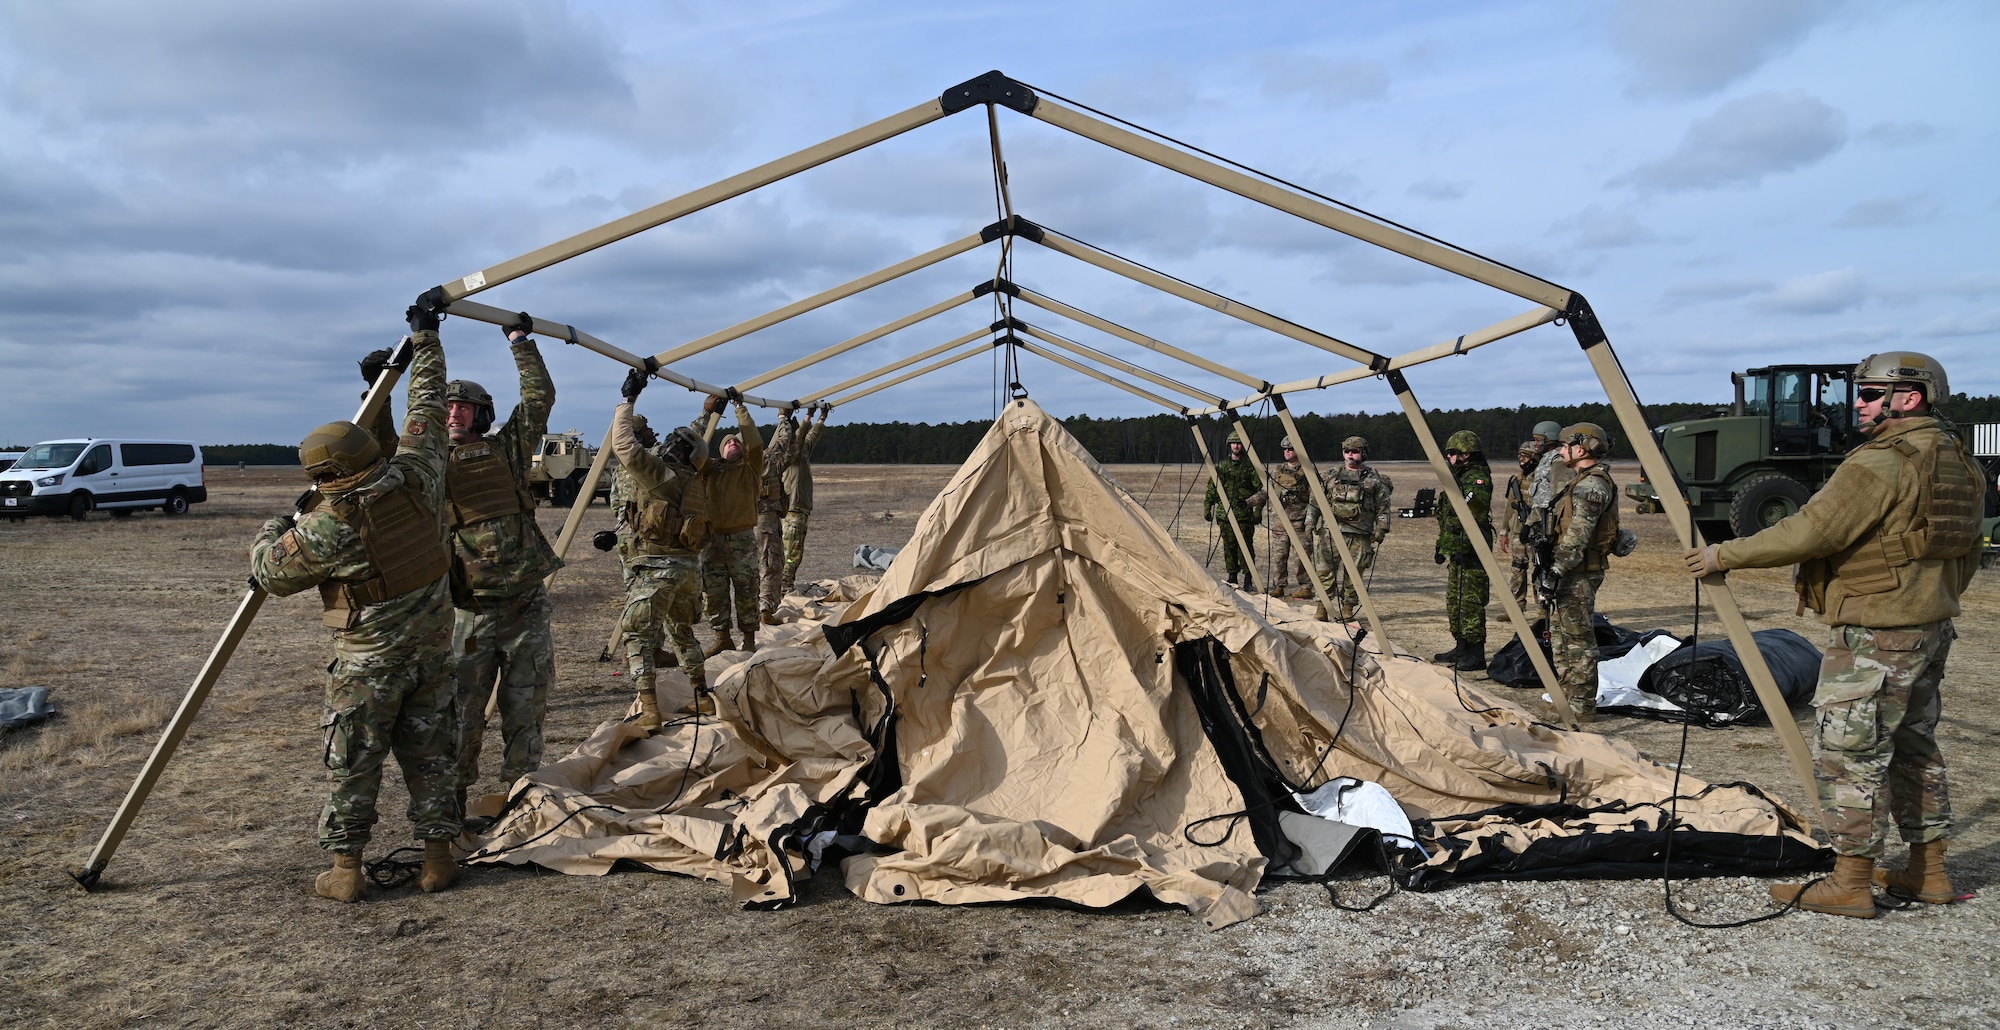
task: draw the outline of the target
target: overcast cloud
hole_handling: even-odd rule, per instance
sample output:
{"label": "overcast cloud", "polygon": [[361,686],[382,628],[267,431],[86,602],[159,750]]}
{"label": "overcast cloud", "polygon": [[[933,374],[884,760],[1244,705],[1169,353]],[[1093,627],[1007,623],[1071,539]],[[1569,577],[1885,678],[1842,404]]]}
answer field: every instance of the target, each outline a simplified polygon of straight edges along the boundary
{"label": "overcast cloud", "polygon": [[[1238,9],[1181,0],[1019,5],[991,14],[903,1],[660,6],[626,0],[363,0],[339,5],[0,0],[0,362],[14,388],[0,412],[0,446],[88,433],[287,443],[355,406],[355,358],[402,333],[401,310],[420,292],[919,104],[990,67],[1549,278],[1590,296],[1644,400],[1715,400],[1727,395],[1726,369],[1789,360],[1848,360],[1887,345],[1917,346],[1945,359],[1960,390],[1995,393],[2000,289],[1992,116],[2000,11],[1972,0],[1881,7],[1791,0],[1524,0],[1515,4],[1281,3]],[[569,323],[634,352],[659,353],[974,232],[999,217],[987,113],[978,108],[483,293],[480,301]],[[1007,111],[997,116],[1013,211],[1262,310],[1386,353],[1439,343],[1531,306]],[[1065,302],[1276,382],[1344,370],[1335,357],[1020,240],[1005,274]],[[995,275],[996,243],[685,361],[682,372],[731,384],[954,295]],[[1437,408],[1586,400],[1602,395],[1565,329],[1550,327],[1409,374],[1419,399]],[[985,353],[926,380],[874,394],[836,417],[937,423],[988,416],[996,393],[995,361]],[[770,396],[798,396],[989,324],[1005,310],[990,296],[771,385]],[[623,368],[552,340],[557,426],[601,435]],[[1057,414],[1150,414],[1144,402],[1031,357],[1021,365],[1030,393]],[[448,320],[449,367],[511,404],[513,371],[497,329]],[[1022,307],[1016,316],[1207,389],[1241,390],[1047,312]],[[1396,401],[1378,382],[1292,398],[1295,411],[1390,410]],[[659,413],[692,412],[694,400],[668,387],[648,395]]]}

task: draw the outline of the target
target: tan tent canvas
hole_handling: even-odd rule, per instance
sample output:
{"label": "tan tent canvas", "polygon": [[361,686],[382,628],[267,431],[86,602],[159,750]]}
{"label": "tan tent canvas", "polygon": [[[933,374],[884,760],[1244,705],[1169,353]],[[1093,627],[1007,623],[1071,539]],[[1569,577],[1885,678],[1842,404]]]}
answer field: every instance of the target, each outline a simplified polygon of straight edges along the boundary
{"label": "tan tent canvas", "polygon": [[[752,658],[711,667],[722,709],[719,720],[684,719],[648,739],[623,723],[604,726],[574,755],[519,782],[474,860],[537,863],[564,871],[602,873],[619,860],[731,882],[746,903],[782,905],[822,844],[839,835],[846,886],[866,900],[956,903],[1044,898],[1102,907],[1144,889],[1221,927],[1255,914],[1257,884],[1296,855],[1277,816],[1298,809],[1291,797],[1342,775],[1382,783],[1428,838],[1397,873],[1419,887],[1477,875],[1632,875],[1635,861],[1655,871],[1672,775],[1617,741],[1538,725],[1509,704],[1411,658],[1359,649],[1325,623],[1266,619],[1199,565],[1038,405],[1016,399],[922,516],[910,541],[872,589],[850,580],[820,599],[790,598],[793,621]],[[1783,804],[1745,786],[1712,787],[1682,778],[1676,871],[1762,872],[1824,860]]]}

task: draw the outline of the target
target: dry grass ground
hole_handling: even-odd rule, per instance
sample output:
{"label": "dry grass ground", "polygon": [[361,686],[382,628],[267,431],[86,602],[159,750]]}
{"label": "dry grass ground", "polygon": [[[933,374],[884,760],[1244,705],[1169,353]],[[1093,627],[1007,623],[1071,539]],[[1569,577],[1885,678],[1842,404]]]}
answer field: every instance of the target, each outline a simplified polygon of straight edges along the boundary
{"label": "dry grass ground", "polygon": [[[327,648],[312,595],[269,601],[95,893],[80,893],[62,870],[87,855],[239,599],[253,530],[297,495],[297,470],[212,470],[210,502],[188,515],[0,524],[0,686],[49,686],[61,716],[0,739],[0,1023],[9,1026],[661,1026],[1424,1026],[1629,1024],[1639,1026],[1992,1026],[2000,1014],[1986,966],[1999,921],[1990,902],[1888,914],[1872,923],[1796,914],[1743,930],[1689,930],[1664,914],[1658,881],[1465,885],[1431,895],[1397,895],[1364,915],[1334,910],[1318,888],[1289,884],[1266,892],[1267,915],[1213,935],[1178,911],[1137,900],[1101,913],[1040,906],[880,907],[859,902],[823,873],[791,911],[744,913],[720,885],[637,872],[587,879],[509,869],[472,869],[451,892],[378,891],[364,904],[342,907],[311,896],[319,786],[319,682]],[[1970,594],[1951,663],[1942,736],[1960,819],[1951,868],[1961,888],[1989,890],[2000,867],[1999,717],[2000,579],[1983,573]],[[615,560],[579,544],[554,589],[560,683],[548,716],[549,754],[559,756],[626,706],[625,682],[597,659],[619,606]],[[806,577],[845,575],[855,544],[899,544],[951,468],[824,467]],[[1429,522],[1397,522],[1373,581],[1393,644],[1420,655],[1448,646]],[[1690,631],[1693,595],[1661,516],[1626,516],[1644,547],[1612,570],[1600,608],[1620,625]],[[1710,780],[1747,779],[1794,798],[1800,792],[1768,726],[1693,731],[1687,768]],[[1189,467],[1127,466],[1112,471],[1199,558],[1211,546]],[[1762,882],[1735,879],[1674,885],[1683,908],[1706,920],[1763,912]],[[1820,632],[1796,616],[1783,570],[1732,575],[1740,602],[1757,624]],[[1665,724],[1613,719],[1601,728],[1672,762],[1681,731]],[[389,774],[375,854],[408,841],[398,778]],[[1404,504],[1426,470],[1392,466]],[[584,522],[584,534],[610,524],[600,506]],[[1354,898],[1382,885],[1380,879],[1342,886]]]}

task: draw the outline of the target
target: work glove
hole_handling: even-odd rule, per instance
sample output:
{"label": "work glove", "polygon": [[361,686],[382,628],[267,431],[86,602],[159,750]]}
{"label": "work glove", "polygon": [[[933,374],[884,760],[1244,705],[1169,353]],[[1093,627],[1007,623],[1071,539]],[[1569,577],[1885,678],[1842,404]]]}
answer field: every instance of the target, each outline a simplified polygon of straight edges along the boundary
{"label": "work glove", "polygon": [[651,376],[645,370],[633,367],[627,374],[621,387],[621,397],[629,403],[636,400],[648,383]]}
{"label": "work glove", "polygon": [[406,319],[412,332],[423,331],[438,331],[441,316],[438,312],[423,304],[412,304],[406,310]]}
{"label": "work glove", "polygon": [[1719,544],[1709,544],[1704,547],[1690,549],[1685,552],[1684,558],[1689,574],[1696,578],[1700,578],[1725,571],[1720,563],[1719,552]]}
{"label": "work glove", "polygon": [[611,551],[617,544],[616,532],[609,530],[602,530],[595,533],[592,538],[592,546],[601,551]]}
{"label": "work glove", "polygon": [[533,319],[527,312],[519,312],[515,321],[511,324],[500,327],[510,343],[516,342],[516,333],[525,338],[533,333]]}
{"label": "work glove", "polygon": [[365,381],[371,385],[378,381],[383,371],[388,365],[391,352],[388,348],[383,348],[372,351],[359,362],[360,371]]}
{"label": "work glove", "polygon": [[708,414],[719,414],[725,406],[725,398],[720,395],[707,395],[703,401],[702,410]]}

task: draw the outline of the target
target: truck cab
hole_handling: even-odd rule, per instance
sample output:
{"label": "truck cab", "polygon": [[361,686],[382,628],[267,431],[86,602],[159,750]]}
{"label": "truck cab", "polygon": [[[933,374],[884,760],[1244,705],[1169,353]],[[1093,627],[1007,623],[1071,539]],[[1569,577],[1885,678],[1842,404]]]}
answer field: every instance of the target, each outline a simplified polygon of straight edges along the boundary
{"label": "truck cab", "polygon": [[1654,431],[1705,538],[1711,540],[1752,534],[1796,512],[1832,474],[1850,448],[1862,441],[1853,406],[1852,364],[1833,365],[1778,365],[1731,374],[1735,397],[1729,410],[1660,427]]}

